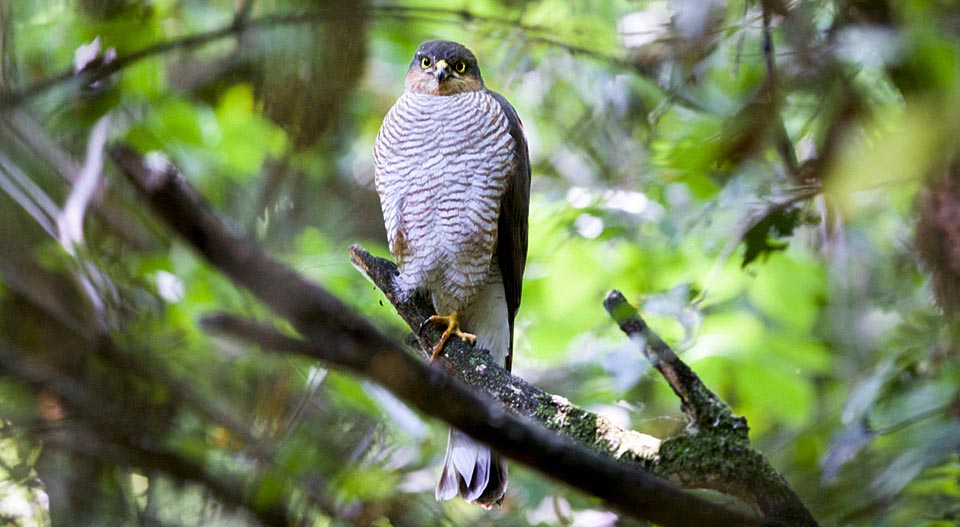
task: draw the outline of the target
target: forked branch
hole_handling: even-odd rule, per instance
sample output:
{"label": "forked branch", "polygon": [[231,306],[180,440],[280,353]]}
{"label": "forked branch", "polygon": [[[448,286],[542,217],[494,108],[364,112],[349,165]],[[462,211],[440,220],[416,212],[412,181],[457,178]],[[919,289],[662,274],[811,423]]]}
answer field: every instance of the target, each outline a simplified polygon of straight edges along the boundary
{"label": "forked branch", "polygon": [[[323,288],[263,253],[256,245],[224,224],[174,167],[162,162],[147,163],[140,155],[125,146],[112,148],[110,155],[152,207],[156,215],[214,266],[293,324],[300,336],[284,336],[272,328],[225,317],[210,322],[216,327],[276,351],[299,353],[370,378],[424,413],[443,420],[534,469],[606,501],[611,508],[662,525],[708,526],[731,525],[815,525],[814,520],[789,523],[778,514],[785,499],[766,500],[758,486],[744,487],[744,478],[760,477],[759,487],[781,477],[757,454],[744,446],[746,430],[742,420],[731,418],[737,440],[721,445],[702,440],[719,437],[708,434],[699,398],[721,404],[716,397],[680,382],[685,409],[702,433],[660,441],[650,436],[613,426],[609,421],[575,406],[562,397],[543,392],[495,364],[487,353],[482,353],[455,339],[446,345],[442,368],[427,365]],[[392,294],[396,266],[355,246],[350,249],[353,261],[386,295],[412,329],[433,312],[428,300],[419,296],[401,301]],[[708,482],[735,474],[731,489],[764,513],[764,521],[683,492],[654,474],[688,486],[722,488]],[[645,325],[633,333],[644,336],[651,350],[660,352],[661,371],[673,371],[677,379],[688,379],[682,362],[663,353],[665,346]],[[622,327],[634,331],[637,320],[617,302],[608,303]],[[429,332],[416,343],[422,354],[437,335]],[[693,449],[706,445],[709,449],[692,458]],[[744,459],[752,464],[740,467],[736,464]]]}

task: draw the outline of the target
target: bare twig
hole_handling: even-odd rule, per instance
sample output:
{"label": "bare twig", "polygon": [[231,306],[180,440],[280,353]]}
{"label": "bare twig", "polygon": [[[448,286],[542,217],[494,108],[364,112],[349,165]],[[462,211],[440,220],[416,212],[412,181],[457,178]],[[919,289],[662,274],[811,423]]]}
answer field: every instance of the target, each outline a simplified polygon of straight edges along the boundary
{"label": "bare twig", "polygon": [[788,174],[800,183],[802,183],[796,152],[787,132],[784,122],[779,110],[780,100],[778,90],[779,86],[775,60],[776,55],[770,27],[771,21],[771,8],[765,0],[762,4],[763,36],[763,51],[765,67],[767,76],[765,80],[764,88],[774,121],[772,130],[778,153],[783,161]]}
{"label": "bare twig", "polygon": [[[659,455],[682,468],[672,473],[679,481],[702,485],[706,481],[709,487],[739,496],[752,505],[767,518],[784,524],[813,527],[818,524],[807,508],[782,477],[769,463],[762,454],[750,448],[748,438],[749,429],[745,419],[734,414],[727,404],[705,386],[699,378],[645,322],[619,291],[614,290],[605,299],[604,306],[623,331],[639,345],[650,362],[662,375],[681,400],[681,408],[691,421],[686,434],[664,440]],[[713,460],[708,456],[700,456],[701,452],[714,453]],[[692,480],[688,479],[692,473],[702,479]],[[717,478],[703,478],[707,474],[714,474]]]}
{"label": "bare twig", "polygon": [[104,148],[111,125],[111,119],[109,113],[100,118],[91,132],[87,148],[86,157],[82,168],[75,177],[75,182],[61,213],[57,220],[57,227],[60,243],[71,256],[76,254],[75,245],[83,244],[84,239],[83,230],[84,219],[87,208],[94,196],[101,177],[103,166]]}
{"label": "bare twig", "polygon": [[663,376],[681,401],[681,408],[690,420],[690,427],[699,431],[703,429],[722,429],[734,432],[733,436],[746,441],[749,428],[745,419],[734,414],[727,404],[706,387],[695,373],[684,363],[660,337],[649,328],[634,307],[628,303],[620,291],[613,290],[604,301],[604,308],[630,338],[639,344],[645,355],[651,363]]}

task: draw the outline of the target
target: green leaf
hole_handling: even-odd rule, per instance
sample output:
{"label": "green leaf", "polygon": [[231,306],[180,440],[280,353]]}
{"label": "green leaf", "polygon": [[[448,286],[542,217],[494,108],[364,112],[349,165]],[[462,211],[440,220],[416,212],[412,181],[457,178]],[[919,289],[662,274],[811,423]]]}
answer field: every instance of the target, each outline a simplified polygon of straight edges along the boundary
{"label": "green leaf", "polygon": [[744,236],[745,249],[742,264],[744,268],[761,256],[767,258],[771,254],[785,250],[789,244],[782,239],[791,237],[798,224],[801,217],[801,210],[795,207],[777,209],[763,218],[749,229]]}

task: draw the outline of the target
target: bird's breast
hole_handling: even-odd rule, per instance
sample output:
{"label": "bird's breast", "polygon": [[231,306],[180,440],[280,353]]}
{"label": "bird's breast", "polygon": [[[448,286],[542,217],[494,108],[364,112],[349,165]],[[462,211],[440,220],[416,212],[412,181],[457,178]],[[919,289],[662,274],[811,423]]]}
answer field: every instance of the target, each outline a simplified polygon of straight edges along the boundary
{"label": "bird's breast", "polygon": [[515,144],[509,133],[509,124],[499,104],[485,91],[448,96],[436,96],[407,92],[400,98],[385,118],[375,149],[376,180],[392,251],[400,264],[402,276],[412,287],[429,289],[436,297],[439,291],[450,299],[441,303],[465,303],[488,280],[496,245],[499,204],[513,163]]}

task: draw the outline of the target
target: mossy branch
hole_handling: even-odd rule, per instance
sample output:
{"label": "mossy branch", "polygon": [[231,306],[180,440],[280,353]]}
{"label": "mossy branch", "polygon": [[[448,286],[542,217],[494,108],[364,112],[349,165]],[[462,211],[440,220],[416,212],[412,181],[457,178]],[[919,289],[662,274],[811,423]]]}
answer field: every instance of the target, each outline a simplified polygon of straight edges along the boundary
{"label": "mossy branch", "polygon": [[[562,396],[547,393],[511,373],[495,363],[485,350],[477,350],[463,340],[451,338],[445,346],[443,355],[437,359],[447,373],[498,400],[515,413],[536,420],[548,429],[559,432],[590,448],[614,457],[626,456],[632,459],[652,462],[656,459],[660,441],[654,437],[618,427],[606,418],[578,407]],[[378,287],[411,329],[417,330],[422,322],[435,313],[429,300],[424,295],[402,300],[395,294],[394,281],[398,270],[393,262],[372,255],[359,245],[352,245],[349,250],[353,264]],[[425,358],[430,356],[433,344],[439,340],[442,328],[428,327],[421,335],[415,331],[411,340],[419,354]]]}
{"label": "mossy branch", "polygon": [[738,496],[767,518],[773,518],[788,525],[817,526],[816,521],[800,499],[762,454],[749,446],[747,419],[735,414],[728,405],[706,386],[701,380],[645,322],[635,307],[629,304],[620,291],[613,290],[604,301],[604,307],[628,337],[638,344],[649,361],[661,374],[681,401],[681,409],[688,419],[688,426],[684,434],[664,440],[660,448],[658,463],[653,467],[653,471],[685,486],[712,488]]}
{"label": "mossy branch", "polygon": [[[609,420],[576,406],[562,396],[546,393],[494,364],[487,353],[479,353],[464,342],[452,339],[445,348],[444,364],[448,373],[499,400],[510,409],[605,455],[636,464],[685,487],[714,489],[739,497],[767,518],[777,521],[789,518],[785,524],[813,526],[817,524],[799,498],[760,453],[749,447],[747,419],[733,413],[727,404],[702,383],[699,378],[645,322],[619,291],[612,291],[604,301],[604,307],[625,333],[639,345],[650,362],[663,376],[681,401],[681,409],[690,421],[685,434],[665,440],[614,425]],[[393,262],[372,255],[357,244],[349,249],[354,265],[379,288],[412,330],[435,312],[426,296],[403,299],[394,294],[397,269]],[[428,358],[433,343],[439,338],[440,329],[434,328],[432,332],[414,337],[412,341],[421,355]]]}
{"label": "mossy branch", "polygon": [[[786,525],[770,509],[762,485],[780,476],[774,471],[753,470],[753,465],[740,466],[738,459],[758,460],[757,467],[770,467],[747,447],[742,425],[732,439],[705,433],[703,415],[697,413],[700,433],[661,441],[653,437],[618,427],[604,418],[571,404],[565,397],[545,393],[495,364],[488,353],[481,352],[454,338],[446,345],[444,357],[431,366],[413,355],[319,285],[263,253],[255,244],[226,225],[174,167],[160,160],[147,161],[127,147],[113,147],[110,155],[161,219],[214,266],[293,324],[300,336],[284,336],[271,327],[226,316],[211,320],[208,324],[269,349],[306,355],[371,379],[422,412],[445,421],[511,457],[547,475],[606,501],[614,509],[662,525]],[[423,295],[401,300],[394,295],[395,265],[356,246],[349,251],[354,262],[385,294],[411,328],[417,328],[434,310]],[[654,474],[691,487],[719,488],[743,496],[765,515],[763,521],[709,502],[674,487]],[[437,337],[439,330],[433,329],[413,339],[422,356]],[[644,324],[640,330],[656,350],[668,349]],[[629,329],[638,322],[627,312],[617,319]],[[744,479],[760,476],[760,482],[744,489]],[[815,525],[811,521],[788,524]],[[790,500],[774,499],[775,504]]]}

